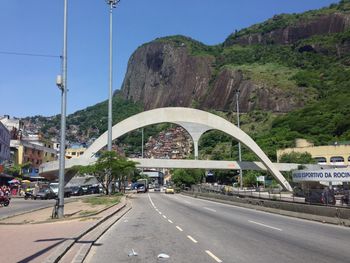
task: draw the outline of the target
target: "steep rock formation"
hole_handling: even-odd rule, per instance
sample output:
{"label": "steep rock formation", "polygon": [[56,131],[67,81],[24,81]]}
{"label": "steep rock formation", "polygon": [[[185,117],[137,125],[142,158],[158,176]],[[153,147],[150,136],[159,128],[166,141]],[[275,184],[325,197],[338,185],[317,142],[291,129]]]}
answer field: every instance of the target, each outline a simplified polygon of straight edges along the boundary
{"label": "steep rock formation", "polygon": [[125,98],[143,103],[145,109],[149,109],[170,106],[191,106],[193,102],[198,100],[204,96],[207,90],[212,73],[212,66],[213,58],[208,56],[204,57],[190,55],[185,45],[176,46],[166,42],[158,41],[144,45],[136,50],[129,60],[127,72],[122,87],[122,91]]}
{"label": "steep rock formation", "polygon": [[[211,64],[215,63],[215,58],[210,56],[192,56],[185,44],[177,45],[169,42],[155,41],[142,46],[134,52],[129,61],[128,68],[122,87],[122,93],[125,98],[137,102],[141,102],[146,110],[156,108],[173,106],[194,107],[206,109],[224,110],[222,111],[232,110],[235,102],[235,90],[240,89],[240,107],[243,112],[254,110],[262,110],[278,112],[287,112],[304,105],[302,100],[297,97],[294,93],[283,90],[283,87],[270,86],[256,83],[253,80],[245,79],[242,72],[237,70],[224,69],[214,76],[214,69]],[[300,94],[304,93],[300,88]]]}
{"label": "steep rock formation", "polygon": [[292,44],[300,40],[316,35],[320,35],[332,33],[336,33],[343,32],[350,28],[350,14],[338,13],[331,13],[333,14],[324,15],[316,17],[308,21],[301,21],[293,25],[281,28],[264,33],[257,33],[247,34],[242,36],[236,37],[233,35],[229,36],[224,43],[225,46],[229,46],[235,44],[247,45],[258,44]]}
{"label": "steep rock formation", "polygon": [[[248,112],[254,110],[266,110],[276,112],[288,112],[296,108],[304,106],[304,102],[296,96],[290,91],[284,91],[276,87],[271,87],[266,85],[255,83],[251,80],[245,78],[240,70],[231,70],[225,69],[217,77],[212,89],[209,90],[206,97],[201,106],[203,108],[222,110],[229,110],[236,111],[236,91],[239,90],[239,107],[242,112]],[[303,89],[299,89],[300,94],[304,93]]]}

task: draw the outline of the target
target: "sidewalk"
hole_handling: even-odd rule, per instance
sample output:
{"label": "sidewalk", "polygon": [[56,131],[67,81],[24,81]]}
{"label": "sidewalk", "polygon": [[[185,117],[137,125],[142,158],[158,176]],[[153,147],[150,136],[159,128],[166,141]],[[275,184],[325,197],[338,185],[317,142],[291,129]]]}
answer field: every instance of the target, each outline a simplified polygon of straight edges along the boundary
{"label": "sidewalk", "polygon": [[[106,206],[101,205],[93,206],[87,204],[80,201],[69,203],[65,205],[65,213],[70,215],[67,219],[61,220],[49,220],[53,208],[49,208],[2,220],[0,226],[0,240],[1,244],[0,248],[1,262],[43,262],[62,244],[68,240],[74,240],[98,224],[102,220],[119,211],[126,203],[126,197],[122,197],[120,203],[106,209]],[[82,211],[86,215],[90,215],[83,217]],[[99,210],[101,212],[96,214]]]}

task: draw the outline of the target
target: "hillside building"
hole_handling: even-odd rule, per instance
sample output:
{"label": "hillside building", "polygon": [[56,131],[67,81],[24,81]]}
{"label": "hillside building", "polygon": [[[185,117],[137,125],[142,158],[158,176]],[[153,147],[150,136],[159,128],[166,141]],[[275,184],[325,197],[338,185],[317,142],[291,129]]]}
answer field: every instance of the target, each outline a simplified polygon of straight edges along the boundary
{"label": "hillside building", "polygon": [[87,148],[81,145],[73,145],[69,148],[66,148],[65,153],[65,157],[68,159],[75,158],[79,158],[85,151],[86,149]]}
{"label": "hillside building", "polygon": [[316,160],[318,164],[323,165],[346,166],[350,166],[350,142],[336,143],[332,145],[316,146],[304,139],[297,139],[295,143],[296,143],[296,147],[292,148],[281,149],[277,150],[277,161],[279,162],[282,155],[287,154],[293,152],[303,153],[307,152]]}

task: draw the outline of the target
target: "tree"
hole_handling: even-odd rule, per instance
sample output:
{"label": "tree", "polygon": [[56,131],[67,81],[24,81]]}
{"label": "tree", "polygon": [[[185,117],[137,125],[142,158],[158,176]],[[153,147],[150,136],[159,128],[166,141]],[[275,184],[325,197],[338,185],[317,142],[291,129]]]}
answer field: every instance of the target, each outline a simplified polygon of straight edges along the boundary
{"label": "tree", "polygon": [[31,167],[31,163],[29,162],[25,162],[27,163],[20,164],[16,164],[10,167],[6,167],[5,169],[5,173],[6,173],[13,176],[17,177],[22,175],[23,171],[23,169],[29,169]]}
{"label": "tree", "polygon": [[136,168],[136,162],[130,161],[113,151],[104,151],[100,156],[96,163],[94,164],[83,166],[74,167],[73,169],[77,169],[80,174],[90,174],[94,176],[102,186],[104,188],[106,195],[110,194],[108,186],[113,182],[118,181],[119,185],[119,190],[122,190],[122,184],[126,179]]}
{"label": "tree", "polygon": [[252,187],[256,186],[257,178],[257,176],[261,175],[258,173],[260,172],[254,171],[246,171],[243,177],[243,185],[246,187]]}
{"label": "tree", "polygon": [[310,153],[306,152],[301,153],[297,152],[292,152],[290,153],[285,153],[281,155],[280,162],[283,163],[291,163],[308,164],[314,164],[315,162]]}
{"label": "tree", "polygon": [[174,182],[176,186],[180,187],[183,185],[189,187],[194,184],[201,182],[201,181],[204,176],[204,171],[201,169],[186,169],[188,170],[182,169],[175,169],[172,176],[172,181]]}

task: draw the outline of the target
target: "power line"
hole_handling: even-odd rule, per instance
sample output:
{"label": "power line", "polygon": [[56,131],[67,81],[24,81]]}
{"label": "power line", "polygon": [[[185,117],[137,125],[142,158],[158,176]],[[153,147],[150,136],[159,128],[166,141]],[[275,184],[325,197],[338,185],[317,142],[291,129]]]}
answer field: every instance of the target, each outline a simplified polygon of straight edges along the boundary
{"label": "power line", "polygon": [[55,58],[59,58],[62,56],[55,55],[43,54],[27,53],[14,52],[0,51],[0,54],[9,55],[25,56],[42,57]]}

